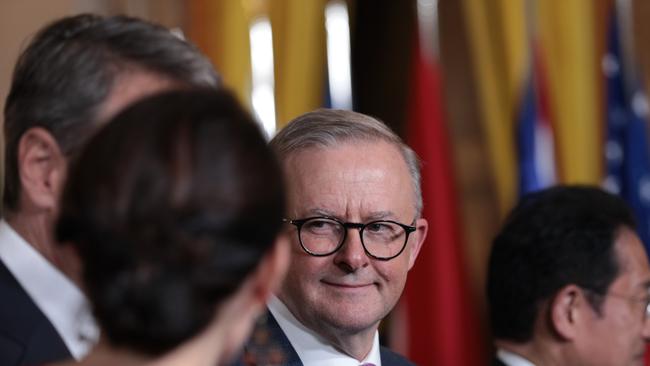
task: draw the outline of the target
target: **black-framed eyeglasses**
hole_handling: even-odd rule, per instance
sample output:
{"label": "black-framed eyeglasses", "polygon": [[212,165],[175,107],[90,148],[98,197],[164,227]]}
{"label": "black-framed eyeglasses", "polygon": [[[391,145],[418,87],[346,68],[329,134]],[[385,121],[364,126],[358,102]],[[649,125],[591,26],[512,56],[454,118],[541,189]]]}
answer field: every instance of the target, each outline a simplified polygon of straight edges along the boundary
{"label": "black-framed eyeglasses", "polygon": [[584,290],[594,295],[601,297],[611,297],[618,298],[623,300],[641,303],[644,307],[644,320],[650,319],[650,289],[648,295],[639,297],[640,296],[627,295],[615,293],[609,291],[603,294],[591,289],[584,287],[580,287]]}
{"label": "black-framed eyeglasses", "polygon": [[343,222],[335,218],[322,216],[293,220],[284,218],[284,221],[297,226],[299,242],[304,251],[313,256],[321,257],[330,255],[338,251],[343,245],[346,239],[348,229],[357,229],[365,252],[369,256],[376,259],[387,261],[400,255],[405,248],[410,234],[415,231],[416,227],[389,220],[377,220],[366,223]]}

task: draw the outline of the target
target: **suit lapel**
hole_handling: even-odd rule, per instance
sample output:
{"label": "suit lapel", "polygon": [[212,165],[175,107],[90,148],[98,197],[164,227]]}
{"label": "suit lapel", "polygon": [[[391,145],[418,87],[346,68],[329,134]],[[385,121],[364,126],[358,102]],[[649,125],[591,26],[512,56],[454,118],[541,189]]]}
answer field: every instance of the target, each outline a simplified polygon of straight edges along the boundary
{"label": "suit lapel", "polygon": [[492,361],[491,366],[508,366],[502,362],[499,358],[495,356]]}
{"label": "suit lapel", "polygon": [[380,354],[382,366],[414,366],[414,364],[402,356],[396,353],[385,347],[381,346],[380,349]]}
{"label": "suit lapel", "polygon": [[275,365],[290,366],[304,366],[295,350],[275,319],[271,313],[268,311],[258,319],[248,342],[245,346],[242,356],[235,365],[240,366],[252,366],[256,365],[261,366],[271,366]]}
{"label": "suit lapel", "polygon": [[71,355],[60,336],[49,320],[36,305],[8,269],[2,260],[0,260],[0,313],[0,365],[25,364],[36,364],[62,360],[71,358]]}

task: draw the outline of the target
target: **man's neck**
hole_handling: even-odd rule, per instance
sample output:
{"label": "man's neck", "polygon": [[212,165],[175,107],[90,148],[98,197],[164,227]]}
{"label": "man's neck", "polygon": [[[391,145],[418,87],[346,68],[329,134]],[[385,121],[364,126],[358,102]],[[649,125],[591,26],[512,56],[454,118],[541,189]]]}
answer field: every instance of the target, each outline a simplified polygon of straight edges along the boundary
{"label": "man's neck", "polygon": [[506,340],[497,340],[496,345],[497,347],[518,355],[529,361],[535,365],[551,366],[572,364],[566,362],[562,352],[561,347],[556,347],[552,344],[545,342],[532,341],[524,343],[519,343]]}
{"label": "man's neck", "polygon": [[57,245],[53,237],[52,219],[47,213],[41,212],[15,212],[13,213],[6,213],[5,219],[12,229],[45,258],[56,267],[78,284],[78,269],[72,258],[68,258]]}
{"label": "man's neck", "polygon": [[52,228],[46,214],[42,213],[34,213],[16,212],[7,214],[5,218],[9,225],[31,246],[52,263],[56,265],[56,257],[52,237]]}
{"label": "man's neck", "polygon": [[378,323],[373,329],[369,329],[351,334],[345,333],[338,329],[320,329],[319,333],[332,344],[335,348],[348,355],[358,360],[362,360],[365,359],[373,347],[374,337],[378,327]]}
{"label": "man's neck", "polygon": [[[316,342],[327,345],[338,353],[344,354],[359,361],[365,359],[373,350],[375,343],[378,323],[368,329],[361,332],[358,331],[351,334],[340,329],[321,323],[317,325],[312,324],[301,319],[294,314],[289,309],[281,299],[274,296],[269,301],[268,306],[271,312],[287,335],[292,344],[296,341],[301,344],[305,340],[304,338],[292,339],[295,335],[306,331],[297,329],[291,330],[291,327],[308,328],[308,333],[315,337]],[[296,350],[301,358],[303,357],[298,347]]]}

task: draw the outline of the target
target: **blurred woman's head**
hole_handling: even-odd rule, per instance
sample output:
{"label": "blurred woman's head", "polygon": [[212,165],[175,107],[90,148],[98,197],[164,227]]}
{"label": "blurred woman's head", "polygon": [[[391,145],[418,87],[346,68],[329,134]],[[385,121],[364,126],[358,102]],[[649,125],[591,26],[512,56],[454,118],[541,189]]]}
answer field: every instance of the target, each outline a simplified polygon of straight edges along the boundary
{"label": "blurred woman's head", "polygon": [[128,108],[116,117],[91,140],[84,152],[72,166],[62,200],[61,213],[57,228],[58,240],[75,248],[81,260],[83,283],[105,337],[111,345],[154,356],[162,354],[198,334],[210,324],[226,303],[245,290],[250,300],[240,300],[241,304],[258,303],[253,313],[263,309],[264,295],[273,284],[270,273],[283,273],[282,259],[271,263],[264,270],[264,259],[272,256],[274,243],[282,222],[284,199],[279,165],[267,146],[258,126],[229,93],[224,91],[174,91],[148,98]]}

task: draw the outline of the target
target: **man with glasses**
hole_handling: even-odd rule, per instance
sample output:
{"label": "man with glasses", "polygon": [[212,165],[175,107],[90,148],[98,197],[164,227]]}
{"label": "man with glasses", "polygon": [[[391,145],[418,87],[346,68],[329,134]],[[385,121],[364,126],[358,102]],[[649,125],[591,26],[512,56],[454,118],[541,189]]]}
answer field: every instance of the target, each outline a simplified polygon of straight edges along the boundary
{"label": "man with glasses", "polygon": [[646,253],[635,230],[634,220],[630,210],[622,199],[596,188],[583,186],[559,186],[525,196],[512,212],[494,241],[489,263],[487,290],[489,310],[497,352],[493,365],[521,366],[540,365],[599,365],[616,366],[643,365],[646,346],[650,336],[650,270]]}
{"label": "man with glasses", "polygon": [[[427,231],[427,221],[419,216],[422,206],[418,161],[413,151],[400,140],[387,126],[373,118],[355,112],[323,109],[305,114],[291,121],[270,143],[284,165],[288,202],[285,233],[293,243],[292,258],[286,279],[277,296],[269,302],[270,315],[267,320],[270,334],[264,336],[254,333],[243,364],[324,365],[349,366],[368,365],[412,365],[407,360],[379,345],[377,330],[380,322],[394,307],[403,290],[409,269],[413,266]],[[265,358],[255,346],[255,339],[280,339],[280,347],[284,357],[279,359]]]}

